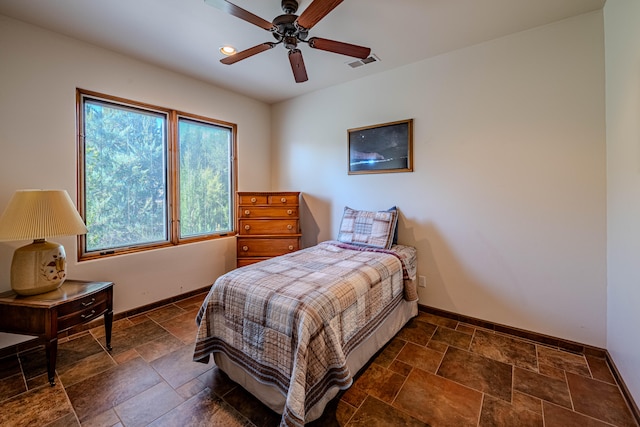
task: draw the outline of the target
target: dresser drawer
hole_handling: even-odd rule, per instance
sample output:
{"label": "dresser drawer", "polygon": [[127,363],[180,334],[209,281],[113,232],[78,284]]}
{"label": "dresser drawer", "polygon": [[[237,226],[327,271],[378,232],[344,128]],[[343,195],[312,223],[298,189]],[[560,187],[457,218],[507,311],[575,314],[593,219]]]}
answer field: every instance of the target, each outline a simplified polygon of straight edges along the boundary
{"label": "dresser drawer", "polygon": [[244,194],[238,193],[238,205],[266,205],[268,202],[268,196],[265,194]]}
{"label": "dresser drawer", "polygon": [[276,194],[274,195],[268,195],[268,204],[273,206],[284,205],[293,205],[297,206],[299,202],[299,194]]}
{"label": "dresser drawer", "polygon": [[239,229],[238,231],[240,235],[276,235],[299,234],[298,219],[239,219]]}
{"label": "dresser drawer", "polygon": [[238,215],[241,218],[284,218],[289,217],[294,218],[298,218],[298,207],[291,206],[279,207],[257,207],[241,206]]}
{"label": "dresser drawer", "polygon": [[238,257],[268,257],[281,255],[298,250],[299,248],[299,238],[243,238],[239,237],[237,240],[237,253]]}
{"label": "dresser drawer", "polygon": [[58,310],[58,317],[61,317],[88,309],[99,305],[107,301],[109,296],[106,288],[105,290],[88,295],[82,298],[67,304],[60,306]]}
{"label": "dresser drawer", "polygon": [[82,324],[100,316],[106,312],[108,307],[108,302],[106,299],[99,302],[97,301],[88,307],[75,312],[63,315],[59,311],[58,316],[58,332],[61,332],[74,326]]}

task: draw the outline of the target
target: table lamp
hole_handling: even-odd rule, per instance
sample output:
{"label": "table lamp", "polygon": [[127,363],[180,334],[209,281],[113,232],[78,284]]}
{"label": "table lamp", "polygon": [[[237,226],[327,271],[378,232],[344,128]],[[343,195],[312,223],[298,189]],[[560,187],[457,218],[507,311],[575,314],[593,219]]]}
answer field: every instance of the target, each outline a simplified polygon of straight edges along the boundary
{"label": "table lamp", "polygon": [[68,194],[65,190],[18,190],[12,197],[0,220],[0,241],[28,240],[33,238],[33,243],[16,249],[13,256],[10,273],[12,290],[19,295],[33,295],[47,292],[57,289],[66,279],[66,255],[63,246],[55,242],[45,241],[48,237],[85,234],[88,230]]}

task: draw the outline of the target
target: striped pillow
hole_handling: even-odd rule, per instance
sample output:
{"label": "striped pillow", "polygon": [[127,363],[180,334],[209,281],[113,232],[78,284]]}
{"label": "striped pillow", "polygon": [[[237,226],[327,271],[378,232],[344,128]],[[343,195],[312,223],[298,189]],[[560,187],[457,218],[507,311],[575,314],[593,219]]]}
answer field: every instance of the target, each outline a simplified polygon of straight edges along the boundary
{"label": "striped pillow", "polygon": [[389,249],[393,242],[397,220],[397,210],[387,211],[359,211],[345,206],[338,237],[338,241],[356,245],[368,246],[378,248]]}

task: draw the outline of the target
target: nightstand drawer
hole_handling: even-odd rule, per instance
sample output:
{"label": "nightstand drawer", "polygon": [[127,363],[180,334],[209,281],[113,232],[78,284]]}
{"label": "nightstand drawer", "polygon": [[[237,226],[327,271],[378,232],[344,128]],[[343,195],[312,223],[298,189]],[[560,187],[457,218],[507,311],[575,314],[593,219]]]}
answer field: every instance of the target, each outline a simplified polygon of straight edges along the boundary
{"label": "nightstand drawer", "polygon": [[59,307],[58,312],[58,316],[61,317],[91,308],[93,308],[107,301],[108,299],[108,294],[106,288],[105,290],[88,295],[82,298],[63,305]]}
{"label": "nightstand drawer", "polygon": [[108,307],[107,300],[105,299],[99,302],[97,300],[90,306],[79,311],[73,312],[69,314],[63,315],[59,312],[58,319],[58,332],[61,332],[71,327],[85,323],[98,317],[105,313]]}

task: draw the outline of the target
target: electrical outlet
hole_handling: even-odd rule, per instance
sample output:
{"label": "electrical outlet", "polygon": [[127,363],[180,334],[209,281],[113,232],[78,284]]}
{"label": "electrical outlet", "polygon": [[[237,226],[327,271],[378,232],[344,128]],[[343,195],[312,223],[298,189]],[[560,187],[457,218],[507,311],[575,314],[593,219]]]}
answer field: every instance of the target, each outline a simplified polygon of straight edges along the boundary
{"label": "electrical outlet", "polygon": [[426,287],[426,277],[424,276],[419,276],[418,286],[424,288]]}

